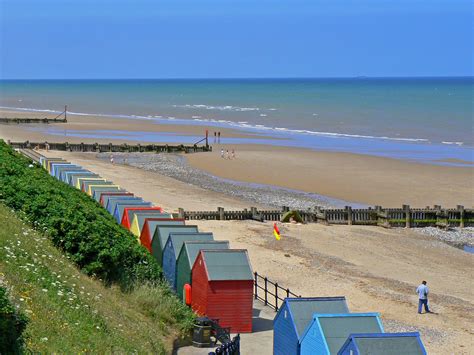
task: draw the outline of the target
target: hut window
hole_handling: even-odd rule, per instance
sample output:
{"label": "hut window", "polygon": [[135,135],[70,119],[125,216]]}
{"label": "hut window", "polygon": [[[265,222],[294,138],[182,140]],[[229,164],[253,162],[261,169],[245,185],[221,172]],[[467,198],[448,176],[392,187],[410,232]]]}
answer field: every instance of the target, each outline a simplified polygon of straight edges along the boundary
{"label": "hut window", "polygon": [[202,265],[202,260],[199,260],[199,265]]}
{"label": "hut window", "polygon": [[286,320],[287,316],[287,310],[285,310],[284,313],[284,317]]}

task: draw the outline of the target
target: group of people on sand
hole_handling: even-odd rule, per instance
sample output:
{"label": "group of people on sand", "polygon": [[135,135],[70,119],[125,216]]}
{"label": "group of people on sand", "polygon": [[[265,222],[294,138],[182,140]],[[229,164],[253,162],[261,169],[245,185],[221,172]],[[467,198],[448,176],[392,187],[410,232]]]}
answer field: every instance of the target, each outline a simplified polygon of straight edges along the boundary
{"label": "group of people on sand", "polygon": [[233,148],[230,153],[229,150],[227,150],[221,149],[221,158],[226,159],[230,159],[228,160],[235,159],[236,159],[235,151]]}

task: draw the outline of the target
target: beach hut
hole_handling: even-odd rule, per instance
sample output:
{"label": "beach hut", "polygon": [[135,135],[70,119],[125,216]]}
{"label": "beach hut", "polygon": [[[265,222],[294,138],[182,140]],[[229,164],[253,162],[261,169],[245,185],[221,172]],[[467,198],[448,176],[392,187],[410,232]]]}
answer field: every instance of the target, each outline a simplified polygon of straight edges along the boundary
{"label": "beach hut", "polygon": [[101,177],[97,174],[90,172],[83,172],[85,173],[73,174],[71,175],[68,181],[69,185],[76,187],[78,183],[79,178],[97,178]]}
{"label": "beach hut", "polygon": [[104,208],[106,207],[107,203],[109,197],[120,197],[118,196],[126,197],[124,196],[130,197],[134,197],[134,194],[130,192],[119,190],[121,191],[113,192],[109,191],[103,192],[100,193],[100,197],[99,202]]}
{"label": "beach hut", "polygon": [[232,333],[243,333],[252,331],[253,289],[253,274],[248,257],[247,250],[227,249],[229,250],[200,250],[192,269],[192,275],[191,304],[192,308],[197,314],[218,320],[221,327],[229,327]]}
{"label": "beach hut", "polygon": [[103,180],[92,181],[88,181],[86,180],[82,182],[81,190],[87,194],[90,195],[90,186],[97,186],[110,185],[117,186],[119,185],[114,185],[114,183],[105,179],[101,179]]}
{"label": "beach hut", "polygon": [[[149,207],[133,208],[128,209],[127,207],[124,211],[121,223],[125,228],[130,229],[132,225],[132,224],[135,214],[150,214],[155,213],[160,214],[164,213],[161,207],[153,206]],[[163,218],[171,218],[169,214],[168,216],[158,216],[158,218],[162,217]]]}
{"label": "beach hut", "polygon": [[397,355],[401,354],[406,355],[426,355],[427,353],[425,348],[421,340],[419,332],[408,332],[404,333],[381,333],[351,334],[337,354],[340,355],[374,355],[378,354],[389,355]]}
{"label": "beach hut", "polygon": [[213,233],[171,233],[165,245],[163,252],[163,265],[162,263],[163,274],[165,278],[169,283],[172,288],[176,290],[176,262],[184,242],[193,240],[196,241],[214,241]]}
{"label": "beach hut", "polygon": [[109,185],[111,186],[106,185],[104,186],[97,186],[92,188],[91,190],[92,194],[91,193],[92,198],[98,202],[100,201],[101,195],[102,193],[109,192],[126,192],[125,190],[117,186]]}
{"label": "beach hut", "polygon": [[68,163],[67,161],[61,158],[46,158],[44,162],[44,166],[43,166],[47,171],[49,174],[51,170],[51,164],[54,163]]}
{"label": "beach hut", "polygon": [[191,271],[197,256],[201,250],[224,249],[229,249],[229,241],[200,241],[192,240],[190,241],[184,241],[183,245],[178,255],[176,263],[176,291],[179,298],[183,300],[183,288],[185,284],[192,284]]}
{"label": "beach hut", "polygon": [[164,247],[168,239],[170,233],[175,233],[198,232],[198,227],[195,225],[169,225],[161,226],[161,225],[156,227],[151,243],[151,252],[152,254],[158,262],[159,265],[162,266],[162,256]]}
{"label": "beach hut", "polygon": [[61,180],[61,173],[65,171],[73,171],[79,169],[80,167],[76,165],[70,164],[63,166],[56,166],[54,170],[54,174],[53,176],[59,180]]}
{"label": "beach hut", "polygon": [[121,222],[125,208],[134,207],[150,207],[153,205],[149,202],[141,201],[129,201],[125,202],[119,202],[117,203],[115,208],[114,215],[113,215],[117,222],[117,223],[121,224]]}
{"label": "beach hut", "polygon": [[349,335],[353,333],[384,333],[383,327],[378,313],[347,313],[345,314],[314,314],[312,321],[305,331],[301,339],[300,352],[301,355],[311,355],[315,354],[328,355],[335,355],[341,349]]}
{"label": "beach hut", "polygon": [[54,158],[41,156],[39,162],[42,167],[46,170],[50,169],[49,168],[48,163],[50,161],[65,161],[64,159],[60,158]]}
{"label": "beach hut", "polygon": [[107,186],[114,187],[118,189],[121,187],[109,181],[106,182],[102,183],[100,182],[96,184],[89,184],[85,186],[87,186],[87,190],[85,192],[92,198],[94,190],[93,189],[102,187]]}
{"label": "beach hut", "polygon": [[79,190],[83,190],[82,189],[83,182],[88,181],[104,181],[104,179],[102,177],[98,176],[96,177],[80,177],[76,179],[76,183],[75,187]]}
{"label": "beach hut", "polygon": [[133,218],[131,224],[130,230],[132,234],[136,235],[139,240],[140,238],[141,232],[145,223],[146,219],[153,218],[161,218],[172,219],[173,217],[174,216],[170,213],[159,213],[156,211],[150,211],[148,214],[147,211],[135,211],[135,213],[133,213]]}
{"label": "beach hut", "polygon": [[145,247],[151,252],[152,251],[151,246],[152,239],[155,232],[156,227],[162,225],[185,225],[185,219],[174,219],[150,218],[146,218],[140,236],[140,243]]}
{"label": "beach hut", "polygon": [[65,171],[61,173],[60,177],[61,181],[66,182],[64,183],[69,184],[70,175],[77,174],[83,173],[81,174],[87,173],[91,173],[91,172],[87,170],[82,168],[78,168],[78,169],[70,171]]}
{"label": "beach hut", "polygon": [[117,204],[121,202],[125,202],[130,201],[130,202],[135,201],[144,202],[142,198],[137,196],[110,196],[105,198],[104,203],[105,201],[105,207],[110,214],[114,215],[115,209]]}
{"label": "beach hut", "polygon": [[304,332],[313,320],[313,314],[334,314],[349,313],[349,311],[345,297],[309,297],[305,298],[286,298],[277,313],[274,319],[273,348],[274,355],[295,354],[301,353],[299,347]]}
{"label": "beach hut", "polygon": [[55,176],[56,170],[61,167],[69,167],[73,165],[69,162],[53,162],[52,164],[51,162],[49,174],[52,176]]}

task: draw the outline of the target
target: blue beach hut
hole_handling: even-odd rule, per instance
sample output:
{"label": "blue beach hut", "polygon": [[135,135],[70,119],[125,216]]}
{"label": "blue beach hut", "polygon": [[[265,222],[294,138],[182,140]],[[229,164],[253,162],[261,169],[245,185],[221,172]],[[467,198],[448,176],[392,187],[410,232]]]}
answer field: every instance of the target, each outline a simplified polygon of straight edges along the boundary
{"label": "blue beach hut", "polygon": [[345,297],[312,297],[308,298],[286,298],[274,319],[274,324],[273,347],[275,355],[291,355],[300,353],[300,342],[305,331],[312,321],[314,313],[321,314],[327,313],[334,314],[349,313],[349,311]]}
{"label": "blue beach hut", "polygon": [[98,202],[99,202],[101,197],[102,193],[115,192],[126,192],[125,190],[117,186],[110,186],[104,185],[106,186],[98,186],[94,187],[91,189],[92,193],[92,198]]}
{"label": "blue beach hut", "polygon": [[71,171],[79,169],[80,167],[76,165],[70,164],[68,165],[60,166],[56,166],[54,172],[54,177],[58,179],[59,180],[61,180],[61,173],[64,171]]}
{"label": "blue beach hut", "polygon": [[163,252],[163,264],[162,268],[164,277],[169,283],[171,287],[176,290],[176,265],[178,257],[184,242],[187,241],[213,241],[214,239],[212,233],[170,233],[169,237],[165,245]]}
{"label": "blue beach hut", "polygon": [[127,207],[150,207],[153,205],[149,202],[146,202],[142,200],[143,201],[136,201],[118,202],[116,205],[115,210],[113,215],[117,222],[117,223],[121,224],[122,219],[124,210]]}
{"label": "blue beach hut", "polygon": [[325,355],[336,355],[343,345],[351,333],[382,333],[384,332],[379,313],[347,313],[345,314],[314,314],[312,322],[303,334],[300,344],[300,355],[312,355],[316,354]]}
{"label": "blue beach hut", "polygon": [[91,173],[91,172],[85,169],[79,167],[75,170],[69,171],[63,171],[60,176],[60,180],[68,184],[69,184],[70,176],[74,174],[78,174],[83,173],[81,174],[87,173]]}
{"label": "blue beach hut", "polygon": [[51,167],[49,172],[51,176],[55,176],[56,170],[57,168],[66,166],[70,166],[73,165],[69,162],[59,162],[55,163],[51,163]]}
{"label": "blue beach hut", "polygon": [[143,198],[131,195],[119,196],[115,196],[111,195],[113,196],[108,196],[104,197],[104,206],[109,213],[113,215],[114,214],[116,205],[120,202],[125,202],[129,201],[130,202],[135,201],[139,201],[143,202]]}
{"label": "blue beach hut", "polygon": [[378,354],[389,355],[397,355],[401,354],[406,355],[426,355],[427,353],[425,348],[421,340],[419,332],[407,332],[405,333],[377,333],[355,334],[351,334],[337,354],[340,355],[374,355]]}
{"label": "blue beach hut", "polygon": [[160,225],[156,226],[154,234],[151,243],[151,252],[157,261],[160,266],[162,266],[163,260],[163,251],[169,237],[170,233],[195,233],[199,232],[197,225]]}

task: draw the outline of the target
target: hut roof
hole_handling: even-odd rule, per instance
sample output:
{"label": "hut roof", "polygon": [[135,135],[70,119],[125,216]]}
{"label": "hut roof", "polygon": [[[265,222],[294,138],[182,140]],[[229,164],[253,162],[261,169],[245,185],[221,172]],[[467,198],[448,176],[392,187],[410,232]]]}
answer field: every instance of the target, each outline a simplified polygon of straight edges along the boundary
{"label": "hut roof", "polygon": [[[198,227],[195,225],[157,225],[156,228],[155,232],[158,232],[159,238],[160,239],[156,241],[160,244],[162,250],[165,246],[169,236],[171,233],[190,232],[198,232]],[[155,238],[153,238],[153,244],[155,244]]]}
{"label": "hut roof", "polygon": [[198,232],[194,233],[192,232],[188,233],[184,233],[178,232],[180,233],[170,233],[169,239],[171,240],[174,249],[175,259],[177,259],[179,255],[181,249],[185,241],[191,240],[200,241],[213,241],[213,233],[200,233]]}
{"label": "hut roof", "polygon": [[189,266],[191,269],[193,265],[200,251],[200,250],[223,249],[229,249],[229,241],[198,241],[195,240],[191,241],[184,241],[183,246],[185,248],[187,255]]}
{"label": "hut roof", "polygon": [[141,197],[133,196],[134,195],[130,196],[126,195],[128,196],[107,196],[106,200],[104,200],[105,206],[107,210],[113,214],[117,205],[117,204],[131,202],[129,203],[138,202],[144,202],[142,198]]}
{"label": "hut roof", "polygon": [[206,267],[209,281],[230,280],[253,280],[253,274],[248,257],[247,250],[230,249],[226,250],[220,249],[222,250],[201,250]]}
{"label": "hut roof", "polygon": [[[336,354],[344,344],[348,336],[353,333],[379,333],[384,331],[378,313],[347,313],[345,314],[313,314],[313,323],[316,321],[322,333],[331,354]],[[305,334],[306,335],[311,327],[311,326],[306,329]]]}
{"label": "hut roof", "polygon": [[343,346],[343,349],[350,341],[354,342],[360,354],[377,354],[396,355],[400,354],[409,355],[423,355],[427,353],[422,342],[421,341],[419,332],[410,332],[408,333],[373,333],[351,334]]}
{"label": "hut roof", "polygon": [[152,203],[141,200],[142,201],[138,200],[136,201],[132,200],[128,201],[127,200],[123,201],[117,201],[115,209],[117,210],[118,208],[119,217],[122,218],[125,208],[142,207],[150,207]]}
{"label": "hut roof", "polygon": [[[296,298],[286,298],[284,302],[287,306],[290,312],[295,325],[298,338],[302,336],[305,330],[311,322],[315,313],[322,314],[329,313],[327,314],[342,313],[349,313],[349,311],[345,296],[339,297],[318,297]],[[277,316],[282,311],[283,307],[281,307]]]}

